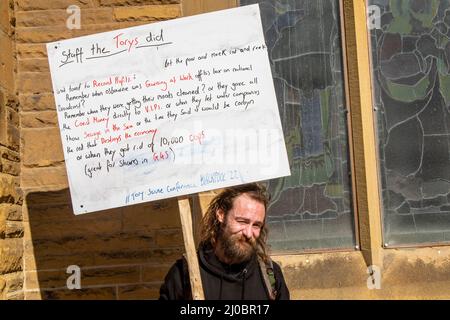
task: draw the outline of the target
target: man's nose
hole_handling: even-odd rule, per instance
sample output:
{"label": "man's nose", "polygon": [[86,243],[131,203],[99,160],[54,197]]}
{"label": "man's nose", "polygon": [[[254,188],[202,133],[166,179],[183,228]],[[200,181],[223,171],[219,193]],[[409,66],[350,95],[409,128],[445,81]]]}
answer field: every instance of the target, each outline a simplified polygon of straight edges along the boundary
{"label": "man's nose", "polygon": [[247,225],[247,227],[246,225],[242,231],[243,235],[248,239],[251,239],[253,235],[253,231],[251,226],[249,225]]}

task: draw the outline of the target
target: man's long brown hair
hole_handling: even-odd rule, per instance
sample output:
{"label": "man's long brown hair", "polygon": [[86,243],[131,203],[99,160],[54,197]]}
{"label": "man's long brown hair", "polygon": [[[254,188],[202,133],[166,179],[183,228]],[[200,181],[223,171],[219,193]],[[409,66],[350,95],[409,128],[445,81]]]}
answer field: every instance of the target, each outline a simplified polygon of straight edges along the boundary
{"label": "man's long brown hair", "polygon": [[[217,211],[221,209],[225,214],[225,219],[227,219],[228,212],[232,209],[233,205],[234,199],[243,194],[244,194],[257,201],[264,204],[266,210],[271,197],[263,185],[256,183],[230,187],[225,189],[212,200],[205,214],[202,219],[201,236],[201,244],[210,244],[214,247],[217,243],[217,239],[221,229],[221,224],[217,217]],[[256,240],[257,244],[257,253],[264,261],[268,260],[267,246],[266,242],[267,240],[268,230],[265,222],[266,218],[261,229],[259,238]]]}

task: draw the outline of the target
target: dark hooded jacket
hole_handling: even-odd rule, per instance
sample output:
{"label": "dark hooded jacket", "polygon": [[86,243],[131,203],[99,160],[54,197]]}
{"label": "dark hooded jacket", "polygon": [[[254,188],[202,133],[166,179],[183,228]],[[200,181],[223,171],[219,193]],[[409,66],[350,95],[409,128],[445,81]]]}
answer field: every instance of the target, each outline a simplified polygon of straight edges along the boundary
{"label": "dark hooded jacket", "polygon": [[[214,253],[213,248],[210,246],[200,246],[198,253],[200,270],[205,299],[208,300],[269,300],[269,293],[264,283],[264,279],[256,255],[248,261],[240,264],[229,265],[220,262]],[[183,258],[178,260],[171,268],[165,278],[165,280],[160,289],[160,300],[188,300],[192,299],[188,270],[186,260]],[[276,300],[289,300],[290,296],[281,269],[277,263],[273,262],[273,267],[275,278]]]}

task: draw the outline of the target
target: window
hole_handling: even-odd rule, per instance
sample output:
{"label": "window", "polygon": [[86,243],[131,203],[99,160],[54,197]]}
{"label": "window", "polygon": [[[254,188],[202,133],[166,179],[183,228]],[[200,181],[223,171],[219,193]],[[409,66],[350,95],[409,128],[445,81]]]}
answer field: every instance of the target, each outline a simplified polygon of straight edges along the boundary
{"label": "window", "polygon": [[383,231],[384,243],[389,246],[420,244],[450,241],[450,58],[450,6],[447,1],[430,0],[424,1],[403,1],[399,0],[383,1],[370,0],[367,4],[378,7],[376,11],[380,12],[379,27],[370,30],[372,59],[373,96],[377,121],[379,158],[383,211]]}
{"label": "window", "polygon": [[285,137],[291,170],[291,176],[268,181],[267,184],[273,198],[268,211],[268,221],[270,233],[269,241],[273,251],[278,252],[352,248],[356,245],[355,226],[352,202],[347,123],[345,103],[341,42],[340,15],[340,4],[338,0],[305,0],[261,1],[241,0],[240,5],[259,3],[264,32],[270,60],[279,109]]}

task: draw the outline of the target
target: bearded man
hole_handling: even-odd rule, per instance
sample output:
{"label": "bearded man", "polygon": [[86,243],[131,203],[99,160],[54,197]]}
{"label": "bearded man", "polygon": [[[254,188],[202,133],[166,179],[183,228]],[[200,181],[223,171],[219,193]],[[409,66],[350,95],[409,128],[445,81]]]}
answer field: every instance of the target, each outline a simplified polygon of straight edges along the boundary
{"label": "bearded man", "polygon": [[[205,299],[220,300],[288,300],[290,296],[280,266],[271,260],[267,253],[266,238],[267,238],[266,213],[269,197],[265,188],[257,183],[253,183],[225,189],[212,200],[202,220],[201,239],[197,252]],[[160,300],[187,300],[192,299],[187,263],[185,259],[181,258],[171,267],[160,289]]]}

